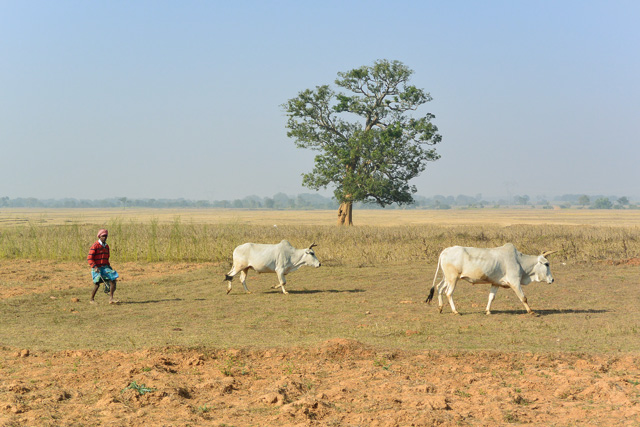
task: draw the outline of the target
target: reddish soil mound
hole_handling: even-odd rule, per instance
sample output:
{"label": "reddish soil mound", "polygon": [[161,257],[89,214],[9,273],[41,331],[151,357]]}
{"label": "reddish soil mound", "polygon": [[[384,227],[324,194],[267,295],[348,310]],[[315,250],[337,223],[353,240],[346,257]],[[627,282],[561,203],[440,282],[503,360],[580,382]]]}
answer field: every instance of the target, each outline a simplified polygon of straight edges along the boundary
{"label": "reddish soil mound", "polygon": [[190,425],[370,426],[497,425],[523,423],[540,426],[554,425],[633,426],[640,424],[640,356],[600,356],[565,354],[528,354],[485,352],[384,352],[350,340],[334,339],[312,349],[216,350],[169,348],[134,352],[100,351],[35,352],[5,348],[0,350],[0,426],[25,425],[183,426]]}
{"label": "reddish soil mound", "polygon": [[640,258],[636,257],[627,259],[619,260],[610,260],[606,262],[607,264],[612,265],[623,265],[636,266],[640,266]]}

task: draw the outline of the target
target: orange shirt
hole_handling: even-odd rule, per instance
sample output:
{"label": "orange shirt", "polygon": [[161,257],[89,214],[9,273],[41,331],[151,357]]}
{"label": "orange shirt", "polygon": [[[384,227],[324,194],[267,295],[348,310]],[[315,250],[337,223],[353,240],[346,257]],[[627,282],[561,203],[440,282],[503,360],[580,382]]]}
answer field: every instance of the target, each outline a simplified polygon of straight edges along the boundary
{"label": "orange shirt", "polygon": [[88,254],[87,259],[88,262],[91,267],[102,267],[110,265],[109,260],[110,252],[108,244],[103,247],[100,241],[96,241],[91,247]]}

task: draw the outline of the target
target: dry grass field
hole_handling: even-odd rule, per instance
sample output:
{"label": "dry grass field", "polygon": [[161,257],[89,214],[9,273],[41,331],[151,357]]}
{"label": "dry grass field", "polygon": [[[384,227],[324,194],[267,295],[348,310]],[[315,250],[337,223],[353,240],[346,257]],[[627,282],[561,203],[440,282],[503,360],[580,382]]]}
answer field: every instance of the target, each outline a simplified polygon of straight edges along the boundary
{"label": "dry grass field", "polygon": [[[205,224],[222,224],[275,225],[333,226],[337,219],[337,210],[281,211],[263,210],[201,209],[149,209],[139,208],[117,209],[26,209],[11,208],[0,210],[0,228],[5,226],[28,223],[54,225],[61,225],[73,223],[84,224],[104,224],[115,219],[125,222],[145,223],[155,219],[160,223],[172,223],[178,216],[184,223]],[[354,225],[359,226],[455,225],[493,225],[506,226],[522,224],[545,225],[640,227],[640,211],[636,210],[536,209],[527,208],[515,209],[486,209],[421,210],[354,210]]]}
{"label": "dry grass field", "polygon": [[[430,211],[356,211],[352,230],[334,227],[335,211],[159,211],[129,209],[114,211],[0,211],[0,425],[211,426],[289,425],[312,426],[466,426],[525,424],[541,426],[640,426],[640,250],[640,214],[635,211],[534,210]],[[461,283],[454,294],[461,317],[423,303],[433,278],[437,253],[447,245],[496,246],[506,239],[529,251],[559,248],[563,250],[551,259],[556,284],[532,283],[523,289],[538,316],[526,315],[513,291],[499,290],[491,317],[484,314],[489,288]],[[253,294],[245,294],[237,280],[228,296],[222,278],[230,266],[230,250],[244,240],[276,241],[283,237],[298,245],[317,240],[316,253],[323,263],[320,269],[303,268],[289,276],[288,296],[270,289],[276,276],[249,274],[248,285]],[[88,268],[83,258],[98,226],[110,227],[113,265],[121,274],[117,295],[124,303],[112,307],[100,292],[97,305],[87,304],[90,291]]]}

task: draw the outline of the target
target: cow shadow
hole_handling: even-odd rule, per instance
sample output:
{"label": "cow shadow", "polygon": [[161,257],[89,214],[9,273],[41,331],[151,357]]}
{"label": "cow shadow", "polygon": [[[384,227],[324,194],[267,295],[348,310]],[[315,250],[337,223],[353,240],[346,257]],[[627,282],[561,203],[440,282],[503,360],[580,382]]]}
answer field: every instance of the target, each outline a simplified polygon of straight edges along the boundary
{"label": "cow shadow", "polygon": [[[303,295],[307,294],[330,293],[361,293],[366,291],[362,289],[354,289],[342,290],[330,289],[328,290],[288,290],[288,293],[296,295],[297,294]],[[277,290],[272,290],[266,291],[263,293],[267,294],[282,293],[279,289]]]}
{"label": "cow shadow", "polygon": [[607,313],[611,310],[599,309],[551,309],[547,310],[541,309],[543,310],[533,310],[541,316],[561,314],[596,314]]}
{"label": "cow shadow", "polygon": [[[599,309],[537,309],[533,309],[537,316],[561,315],[564,314],[597,314],[606,313],[611,310]],[[522,310],[491,310],[492,315],[502,314],[519,315],[527,315],[526,311]]]}
{"label": "cow shadow", "polygon": [[168,302],[183,301],[183,299],[179,298],[174,298],[170,299],[161,299],[155,300],[135,301],[123,301],[119,304],[125,305],[142,304],[148,304],[157,303]]}

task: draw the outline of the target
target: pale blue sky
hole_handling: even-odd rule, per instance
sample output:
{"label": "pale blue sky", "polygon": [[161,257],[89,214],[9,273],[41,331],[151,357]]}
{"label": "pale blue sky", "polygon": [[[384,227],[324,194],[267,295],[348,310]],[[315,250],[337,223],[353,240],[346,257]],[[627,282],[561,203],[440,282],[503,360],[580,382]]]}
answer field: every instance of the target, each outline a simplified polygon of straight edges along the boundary
{"label": "pale blue sky", "polygon": [[640,2],[631,1],[321,1],[17,1],[0,0],[0,197],[75,198],[179,198],[212,200],[313,192],[301,186],[301,174],[312,169],[314,152],[295,148],[294,142],[286,137],[286,118],[280,106],[302,90],[334,82],[337,72],[371,64],[378,59],[400,60],[415,71],[411,82],[429,92],[434,99],[419,112],[432,112],[443,139],[438,149],[442,157],[414,181],[420,195],[465,195],[550,197],[567,193],[601,194],[640,197]]}

